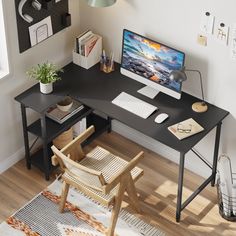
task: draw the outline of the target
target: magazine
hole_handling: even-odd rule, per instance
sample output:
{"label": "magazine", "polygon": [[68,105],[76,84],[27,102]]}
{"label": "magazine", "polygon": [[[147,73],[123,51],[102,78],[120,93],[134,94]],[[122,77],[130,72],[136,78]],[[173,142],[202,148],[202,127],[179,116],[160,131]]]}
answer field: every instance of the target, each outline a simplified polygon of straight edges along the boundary
{"label": "magazine", "polygon": [[184,139],[185,138],[189,137],[200,132],[204,130],[204,128],[193,119],[191,118],[188,119],[183,121],[168,127],[168,130],[173,134],[180,140]]}
{"label": "magazine", "polygon": [[56,104],[48,109],[46,113],[46,116],[55,121],[61,124],[71,117],[72,116],[84,108],[84,107],[79,101],[72,99],[73,103],[72,106],[69,111],[65,112],[60,110],[57,106]]}

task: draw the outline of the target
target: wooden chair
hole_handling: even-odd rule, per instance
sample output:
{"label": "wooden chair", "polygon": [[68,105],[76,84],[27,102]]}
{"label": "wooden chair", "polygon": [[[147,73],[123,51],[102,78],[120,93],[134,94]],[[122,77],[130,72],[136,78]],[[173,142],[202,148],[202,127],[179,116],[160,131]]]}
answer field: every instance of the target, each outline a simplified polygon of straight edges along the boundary
{"label": "wooden chair", "polygon": [[119,157],[114,155],[105,149],[99,146],[95,147],[93,150],[86,154],[82,151],[81,143],[87,139],[94,131],[94,127],[92,126],[59,151],[55,146],[51,147],[54,153],[52,160],[53,165],[59,164],[64,173],[62,174],[63,183],[61,199],[59,210],[63,212],[68,193],[69,187],[71,185],[75,187],[80,191],[104,205],[108,207],[113,205],[110,227],[109,227],[106,235],[113,236],[124,193],[126,191],[130,199],[132,206],[140,213],[137,194],[134,183],[136,181],[143,175],[143,170],[135,166],[143,156],[143,152],[142,151],[129,162],[124,160]]}

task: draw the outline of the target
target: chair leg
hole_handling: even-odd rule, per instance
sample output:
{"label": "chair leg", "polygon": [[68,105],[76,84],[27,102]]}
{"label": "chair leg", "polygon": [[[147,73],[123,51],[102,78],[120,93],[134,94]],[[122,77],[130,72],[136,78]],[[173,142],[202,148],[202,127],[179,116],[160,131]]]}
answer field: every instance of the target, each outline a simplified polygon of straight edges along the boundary
{"label": "chair leg", "polygon": [[141,214],[141,210],[140,208],[139,201],[136,190],[134,183],[134,182],[131,175],[129,175],[129,177],[126,190],[127,192],[132,205],[135,209],[136,211],[138,211],[136,212]]}
{"label": "chair leg", "polygon": [[115,201],[112,212],[111,221],[111,223],[106,235],[109,236],[113,236],[114,234],[115,228],[117,221],[120,209],[124,194],[126,186],[125,184],[127,179],[123,180],[125,181],[120,181],[124,183],[122,183],[120,184],[118,192],[116,196]]}
{"label": "chair leg", "polygon": [[61,199],[59,207],[59,211],[61,214],[64,210],[64,208],[67,197],[69,189],[69,187],[70,185],[64,181],[63,184],[62,188]]}

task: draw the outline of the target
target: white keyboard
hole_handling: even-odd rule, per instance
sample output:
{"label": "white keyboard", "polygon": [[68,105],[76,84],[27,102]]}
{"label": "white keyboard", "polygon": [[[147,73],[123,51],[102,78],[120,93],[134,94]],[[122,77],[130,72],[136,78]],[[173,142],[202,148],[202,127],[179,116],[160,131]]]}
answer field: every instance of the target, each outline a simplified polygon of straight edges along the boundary
{"label": "white keyboard", "polygon": [[158,110],[158,108],[154,106],[135,97],[124,92],[121,92],[116,98],[112,100],[112,103],[124,109],[141,117],[145,119],[149,117],[155,110]]}

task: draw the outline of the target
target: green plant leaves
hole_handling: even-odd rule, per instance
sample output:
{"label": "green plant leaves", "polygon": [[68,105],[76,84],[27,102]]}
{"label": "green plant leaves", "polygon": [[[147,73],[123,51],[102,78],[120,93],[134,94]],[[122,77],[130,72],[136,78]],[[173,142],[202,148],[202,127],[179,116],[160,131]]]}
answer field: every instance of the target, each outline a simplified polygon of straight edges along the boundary
{"label": "green plant leaves", "polygon": [[45,84],[54,82],[61,79],[58,74],[59,72],[63,72],[63,70],[62,69],[58,69],[55,64],[47,62],[42,64],[38,64],[38,65],[33,67],[28,71],[26,73],[31,79],[35,79]]}

